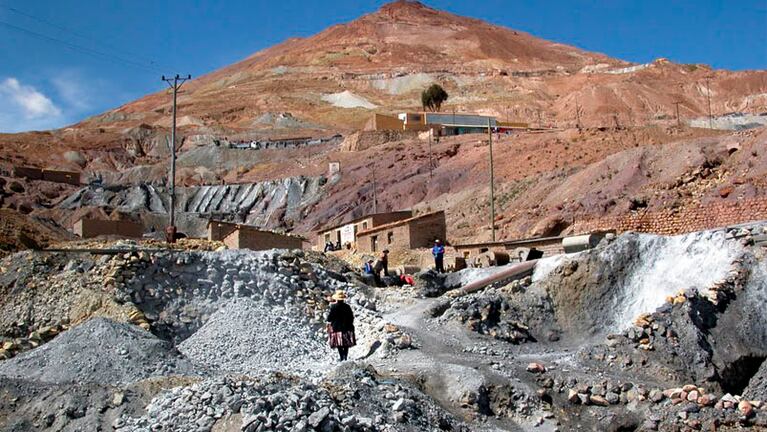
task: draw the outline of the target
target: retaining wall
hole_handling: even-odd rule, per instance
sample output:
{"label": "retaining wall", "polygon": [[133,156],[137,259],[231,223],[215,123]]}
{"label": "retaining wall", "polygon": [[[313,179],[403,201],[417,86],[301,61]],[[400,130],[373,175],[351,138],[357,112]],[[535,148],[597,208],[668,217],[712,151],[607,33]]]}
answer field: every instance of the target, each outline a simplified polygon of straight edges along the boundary
{"label": "retaining wall", "polygon": [[665,235],[675,235],[739,224],[757,220],[767,220],[767,198],[754,198],[735,201],[727,201],[710,204],[706,204],[680,209],[672,209],[652,212],[647,211],[618,216],[579,220],[570,228],[570,232],[581,233],[608,230],[614,230],[619,233],[629,231],[660,234]]}

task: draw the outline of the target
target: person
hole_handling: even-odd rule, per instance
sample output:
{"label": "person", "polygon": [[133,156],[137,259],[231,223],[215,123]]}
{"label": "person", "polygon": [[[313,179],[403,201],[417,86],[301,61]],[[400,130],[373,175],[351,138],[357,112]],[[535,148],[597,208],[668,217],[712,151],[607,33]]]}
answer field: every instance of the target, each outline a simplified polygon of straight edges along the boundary
{"label": "person", "polygon": [[388,276],[388,258],[389,250],[385,249],[379,257],[374,267],[374,274],[376,281],[379,285],[382,283],[382,278],[381,280],[380,275],[383,270],[384,276]]}
{"label": "person", "polygon": [[400,276],[400,280],[403,286],[404,285],[406,284],[411,286],[415,286],[415,282],[414,278],[411,275],[403,274],[401,275]]}
{"label": "person", "polygon": [[432,253],[434,257],[435,265],[435,270],[440,273],[445,273],[444,266],[444,255],[445,251],[444,247],[439,239],[437,239],[432,249]]}
{"label": "person", "polygon": [[333,245],[330,241],[326,241],[324,249],[324,252],[333,251]]}
{"label": "person", "polygon": [[364,265],[364,270],[365,274],[374,274],[373,262],[375,262],[371,259],[369,259]]}
{"label": "person", "polygon": [[356,339],[354,325],[354,315],[350,306],[345,302],[346,298],[346,293],[342,290],[338,290],[331,298],[336,301],[330,305],[326,328],[329,336],[328,337],[330,347],[338,349],[340,361],[347,361],[349,349],[356,345]]}

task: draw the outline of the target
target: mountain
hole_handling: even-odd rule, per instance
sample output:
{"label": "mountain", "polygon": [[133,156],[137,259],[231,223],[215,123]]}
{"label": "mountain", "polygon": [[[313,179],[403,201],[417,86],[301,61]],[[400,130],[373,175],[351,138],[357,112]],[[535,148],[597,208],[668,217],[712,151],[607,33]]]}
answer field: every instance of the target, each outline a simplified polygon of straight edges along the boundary
{"label": "mountain", "polygon": [[[542,40],[526,33],[432,9],[418,2],[397,1],[347,24],[336,25],[310,38],[290,40],[259,52],[242,61],[191,81],[180,99],[182,123],[187,126],[227,127],[239,132],[271,127],[258,121],[265,113],[290,112],[300,123],[347,130],[362,126],[372,111],[391,112],[420,109],[419,92],[433,81],[442,84],[451,96],[445,109],[463,112],[481,112],[519,121],[571,126],[579,119],[590,126],[641,123],[675,115],[675,102],[680,102],[681,113],[685,118],[706,116],[709,91],[717,114],[767,107],[767,96],[758,92],[767,88],[767,75],[764,71],[744,72],[715,71],[704,65],[680,65],[661,59],[649,64],[634,64],[558,43]],[[82,124],[121,127],[139,124],[168,125],[169,100],[166,91],[147,96]]]}
{"label": "mountain", "polygon": [[[267,220],[270,227],[308,232],[320,226],[373,210],[371,177],[377,177],[379,209],[445,209],[453,237],[485,239],[489,233],[475,229],[486,222],[487,147],[477,135],[444,139],[434,146],[432,174],[428,143],[412,137],[372,137],[369,150],[347,152],[360,130],[373,114],[420,110],[420,91],[432,83],[440,83],[450,95],[443,110],[486,114],[554,129],[540,133],[524,133],[501,139],[496,167],[499,224],[502,236],[515,237],[554,232],[549,229],[579,218],[623,215],[640,207],[652,210],[676,209],[722,199],[735,200],[767,195],[762,177],[767,176],[766,133],[707,130],[709,106],[719,125],[734,125],[743,118],[724,114],[745,112],[762,121],[767,110],[767,70],[730,72],[696,64],[677,64],[661,58],[648,64],[635,64],[431,8],[417,2],[397,1],[351,22],[332,27],[309,38],[291,39],[185,84],[179,97],[180,152],[178,182],[187,186],[257,182],[249,195],[274,197],[252,205],[263,213],[250,215],[252,220]],[[167,174],[170,95],[163,90],[61,130],[0,135],[0,180],[4,177],[0,205],[67,222],[94,209],[154,212],[143,200],[160,199],[163,191],[124,187],[128,184],[161,183]],[[30,165],[83,171],[86,179],[101,176],[108,188],[98,193],[8,178],[13,165]],[[214,145],[215,140],[267,137],[326,137],[340,132],[347,137],[347,146],[334,141],[313,147],[259,152],[229,149]],[[226,194],[237,194],[237,187],[219,187],[213,191],[187,190],[188,196],[207,197],[210,192],[219,204]],[[327,173],[329,161],[341,162],[341,178],[325,184],[317,179]],[[710,173],[691,190],[683,180],[697,170]],[[65,201],[83,207],[73,212],[61,206],[62,199],[74,196],[91,198]],[[630,172],[624,176],[615,174],[616,165]],[[733,157],[730,148],[744,148]]]}

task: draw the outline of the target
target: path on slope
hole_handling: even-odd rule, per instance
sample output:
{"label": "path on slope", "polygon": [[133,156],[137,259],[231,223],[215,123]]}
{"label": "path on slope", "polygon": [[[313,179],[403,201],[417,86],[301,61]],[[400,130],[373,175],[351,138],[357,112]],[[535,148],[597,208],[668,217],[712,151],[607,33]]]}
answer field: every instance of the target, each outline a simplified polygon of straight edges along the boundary
{"label": "path on slope", "polygon": [[[413,336],[418,349],[400,351],[394,360],[375,359],[371,362],[386,374],[412,380],[420,385],[423,390],[457,415],[465,417],[466,411],[460,411],[461,401],[467,392],[477,393],[480,387],[512,385],[518,388],[523,387],[528,394],[535,394],[535,389],[519,379],[513,379],[513,384],[508,376],[499,372],[504,371],[512,376],[521,376],[527,373],[520,364],[519,359],[528,355],[512,353],[510,348],[495,340],[487,339],[471,333],[458,324],[445,325],[428,319],[428,311],[442,299],[432,299],[409,299],[394,305],[390,312],[384,314],[385,319]],[[487,430],[523,431],[534,427],[534,420],[544,412],[537,412],[528,419],[517,418],[507,419],[488,417]],[[537,430],[545,431],[554,430],[553,422],[538,426]],[[464,348],[487,347],[484,353],[478,350],[466,352]],[[491,367],[495,364],[501,365],[495,370]]]}

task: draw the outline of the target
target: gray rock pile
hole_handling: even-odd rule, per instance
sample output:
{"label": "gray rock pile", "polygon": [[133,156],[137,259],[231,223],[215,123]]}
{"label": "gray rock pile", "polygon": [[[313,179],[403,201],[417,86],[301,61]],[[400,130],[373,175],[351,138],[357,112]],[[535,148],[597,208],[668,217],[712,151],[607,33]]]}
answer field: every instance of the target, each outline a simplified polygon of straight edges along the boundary
{"label": "gray rock pile", "polygon": [[232,300],[213,314],[203,326],[179,345],[179,350],[197,365],[219,373],[238,373],[251,375],[270,370],[297,374],[308,377],[316,377],[328,370],[336,359],[326,344],[318,338],[311,328],[303,324],[300,315],[303,311],[276,305],[268,306],[248,298],[238,298]]}
{"label": "gray rock pile", "polygon": [[[348,282],[346,277],[307,260],[304,251],[271,251],[259,252],[226,250],[218,252],[132,254],[116,257],[107,283],[114,286],[115,296],[119,301],[135,305],[143,314],[154,332],[180,343],[194,334],[233,299],[250,299],[249,303],[241,303],[235,316],[242,319],[226,323],[222,314],[198,338],[204,345],[226,349],[233,341],[248,339],[265,343],[269,333],[280,334],[274,340],[286,345],[285,356],[269,360],[263,355],[269,352],[267,348],[252,346],[252,352],[267,365],[288,364],[295,358],[315,359],[326,358],[327,350],[321,351],[318,342],[324,344],[327,337],[324,328],[329,296],[337,290],[346,290],[354,310],[358,344],[349,354],[353,358],[361,356],[378,340],[386,336],[385,323],[374,309],[376,304],[361,292],[358,285]],[[200,364],[212,366],[223,360],[222,366],[230,364],[226,357],[218,358],[214,351],[207,351],[210,360],[195,357]],[[195,342],[182,344],[191,356],[206,351],[193,349]],[[233,332],[230,336],[217,340],[212,336],[216,330]],[[244,358],[232,357],[230,363],[245,362]],[[302,355],[298,352],[323,352],[319,355]],[[235,350],[232,355],[240,356],[246,353]],[[305,368],[296,362],[296,370]]]}
{"label": "gray rock pile", "polygon": [[52,383],[86,383],[125,384],[151,377],[177,374],[194,375],[194,370],[190,363],[174,350],[168,343],[133,325],[102,318],[94,318],[82,324],[76,326],[36,349],[19,355],[9,360],[0,363],[0,375],[11,378],[20,378]]}
{"label": "gray rock pile", "polygon": [[419,391],[401,383],[379,379],[375,371],[349,363],[318,385],[279,374],[268,374],[258,378],[237,378],[230,376],[206,380],[191,386],[174,388],[155,397],[146,408],[146,414],[138,417],[123,415],[112,426],[119,432],[135,432],[149,430],[191,430],[206,431],[227,425],[231,430],[256,431],[422,431],[444,430],[469,431],[466,427]]}
{"label": "gray rock pile", "polygon": [[544,295],[539,295],[535,292],[525,293],[526,289],[531,283],[530,276],[520,280],[516,280],[505,286],[498,288],[491,288],[472,294],[451,300],[445,311],[439,319],[443,322],[450,321],[458,321],[472,331],[511,343],[522,343],[543,338],[554,340],[558,337],[556,331],[544,331],[545,326],[535,325],[536,329],[531,329],[530,323],[538,324],[545,319],[549,321],[553,320],[554,311]]}

